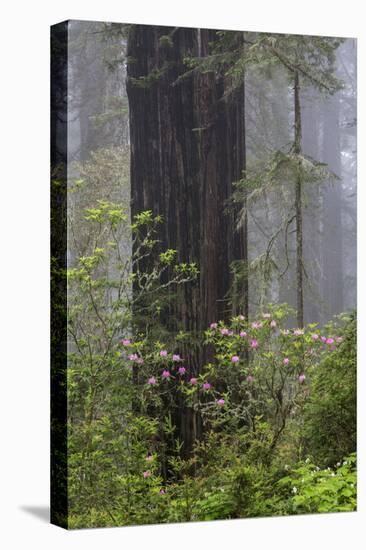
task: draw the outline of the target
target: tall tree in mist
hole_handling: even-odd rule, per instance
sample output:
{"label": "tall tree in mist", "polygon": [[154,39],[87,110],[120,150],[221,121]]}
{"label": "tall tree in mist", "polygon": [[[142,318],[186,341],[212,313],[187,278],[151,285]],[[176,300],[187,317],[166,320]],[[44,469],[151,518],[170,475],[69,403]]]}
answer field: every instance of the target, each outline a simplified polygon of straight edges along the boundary
{"label": "tall tree in mist", "polygon": [[[128,42],[128,75],[127,86],[130,114],[131,158],[131,202],[132,214],[146,210],[162,215],[164,222],[158,235],[163,249],[170,248],[178,251],[178,261],[187,263],[196,262],[200,271],[199,282],[180,289],[176,298],[165,312],[161,323],[173,331],[183,330],[194,335],[200,333],[211,323],[232,313],[227,303],[231,282],[230,266],[233,261],[243,259],[247,253],[243,231],[236,233],[234,216],[225,212],[225,205],[233,190],[232,183],[239,178],[245,165],[245,147],[243,90],[237,90],[225,101],[225,78],[212,71],[189,71],[184,61],[187,57],[201,58],[209,54],[209,43],[216,40],[216,32],[207,30],[158,27],[137,25],[131,27]],[[183,349],[192,376],[198,374],[205,359],[203,347],[192,350],[191,343]],[[199,431],[198,421],[187,413],[178,415],[184,439],[189,444]]]}
{"label": "tall tree in mist", "polygon": [[[310,85],[325,93],[332,94],[339,88],[339,82],[333,73],[334,52],[343,41],[339,39],[285,35],[260,35],[248,38],[249,48],[247,54],[238,57],[236,64],[244,71],[246,66],[254,66],[259,70],[274,63],[283,67],[288,75],[289,82],[293,89],[293,140],[289,152],[278,151],[274,153],[261,173],[257,173],[250,184],[256,188],[252,196],[257,200],[262,190],[265,194],[272,186],[280,184],[294,185],[294,198],[288,212],[270,237],[262,265],[264,270],[268,272],[269,281],[269,265],[274,244],[285,233],[285,242],[287,269],[289,265],[288,242],[289,228],[295,225],[296,247],[296,306],[298,327],[304,327],[304,275],[305,271],[303,222],[304,200],[304,184],[324,180],[327,173],[316,159],[307,158],[303,155],[302,142],[301,87]],[[246,196],[246,183],[243,179],[241,191]],[[242,218],[247,212],[247,206],[244,202],[242,210]]]}

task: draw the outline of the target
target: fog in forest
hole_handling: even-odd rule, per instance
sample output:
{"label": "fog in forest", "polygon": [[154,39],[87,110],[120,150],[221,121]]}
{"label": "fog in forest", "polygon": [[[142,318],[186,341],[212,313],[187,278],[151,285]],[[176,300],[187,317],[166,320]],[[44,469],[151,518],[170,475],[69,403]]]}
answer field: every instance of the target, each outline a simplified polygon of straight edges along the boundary
{"label": "fog in forest", "polygon": [[[341,89],[330,95],[310,85],[301,86],[302,145],[304,156],[327,165],[331,176],[321,181],[307,183],[304,192],[303,216],[304,274],[304,322],[324,323],[337,314],[355,309],[356,302],[356,40],[347,39],[335,50],[334,71],[342,84]],[[127,25],[73,21],[70,25],[69,64],[68,156],[70,186],[78,179],[88,181],[87,192],[83,197],[83,207],[90,206],[98,200],[107,197],[130,204],[130,165],[129,109],[126,89],[127,41]],[[296,308],[296,267],[294,262],[296,239],[294,223],[283,228],[284,182],[282,187],[266,192],[248,208],[248,220],[249,310],[254,313],[262,305],[269,302],[286,302]],[[249,66],[245,76],[245,140],[247,169],[263,164],[275,150],[288,151],[294,132],[293,86],[285,69],[277,65],[267,65],[264,70]],[[271,261],[265,269],[263,263],[269,243],[279,230],[281,235],[271,245]],[[82,210],[76,210],[71,197],[68,204],[75,223]],[[77,245],[69,234],[70,263]],[[127,255],[131,244],[127,238],[125,249]],[[243,33],[250,40],[252,33]]]}

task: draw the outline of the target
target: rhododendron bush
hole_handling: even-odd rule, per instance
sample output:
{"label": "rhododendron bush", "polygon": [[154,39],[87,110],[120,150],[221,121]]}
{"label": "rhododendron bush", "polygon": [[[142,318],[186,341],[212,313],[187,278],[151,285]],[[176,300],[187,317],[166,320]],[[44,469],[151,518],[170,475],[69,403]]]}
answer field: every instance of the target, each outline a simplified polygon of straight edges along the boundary
{"label": "rhododendron bush", "polygon": [[[99,330],[94,335],[93,345],[99,344],[99,352],[91,358],[85,342],[79,340],[80,349],[70,354],[69,391],[70,438],[69,443],[71,526],[75,527],[215,519],[324,511],[351,510],[355,508],[356,480],[354,451],[355,420],[355,322],[353,317],[345,315],[321,328],[313,324],[301,329],[293,324],[293,311],[286,305],[270,305],[250,320],[239,314],[228,321],[214,320],[202,335],[198,346],[206,352],[206,360],[195,373],[185,352],[190,351],[188,333],[157,339],[150,331],[142,331],[129,321],[129,311],[126,307],[118,338],[110,338],[113,311],[97,311],[95,320]],[[181,415],[190,415],[202,424],[188,453],[179,426]],[[327,436],[326,431],[341,433],[346,409],[348,413],[347,437],[327,451],[327,443],[320,444],[314,432]],[[331,385],[331,401],[342,400],[342,408],[328,408],[325,397]],[[79,314],[80,306],[78,302],[73,319]]]}
{"label": "rhododendron bush", "polygon": [[[159,244],[156,234],[162,219],[148,211],[139,213],[130,222],[122,205],[100,200],[96,207],[87,209],[84,222],[88,236],[83,253],[68,271],[69,299],[68,407],[69,527],[85,527],[231,518],[324,511],[344,511],[355,509],[356,481],[355,463],[356,433],[356,324],[353,315],[339,316],[327,325],[296,326],[294,311],[285,304],[269,304],[248,319],[242,314],[212,321],[204,330],[193,333],[171,330],[166,322],[172,297],[185,285],[196,281],[199,271],[195,264],[178,263],[176,250],[161,250],[152,262],[148,259]],[[133,251],[121,247],[124,235],[131,235]]]}

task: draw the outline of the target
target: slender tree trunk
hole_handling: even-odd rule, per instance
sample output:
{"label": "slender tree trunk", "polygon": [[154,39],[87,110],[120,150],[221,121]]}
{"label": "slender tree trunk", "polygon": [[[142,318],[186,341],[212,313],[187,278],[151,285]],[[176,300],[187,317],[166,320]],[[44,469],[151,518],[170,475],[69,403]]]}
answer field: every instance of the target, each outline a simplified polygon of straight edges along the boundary
{"label": "slender tree trunk", "polygon": [[[323,294],[327,316],[328,318],[343,311],[343,237],[342,214],[342,180],[325,184],[323,190],[324,220],[323,243],[323,271],[324,275],[323,282]],[[336,96],[331,98],[324,111],[323,146],[323,160],[336,175],[340,178],[342,173],[339,118],[340,114],[339,98]]]}
{"label": "slender tree trunk", "polygon": [[[248,230],[247,202],[247,196],[245,195],[244,201],[245,217],[243,227],[243,259],[245,270],[245,275],[243,291],[244,309],[244,314],[247,320],[249,316],[249,263]],[[243,150],[242,169],[246,171],[246,122],[245,118],[246,108],[245,95],[246,91],[245,84],[245,79],[243,85],[243,128],[242,132],[243,138]]]}
{"label": "slender tree trunk", "polygon": [[[248,243],[248,229],[247,202],[246,194],[243,202],[243,206],[245,213],[244,221],[238,236],[237,243],[236,256],[242,260],[244,271],[242,283],[239,294],[240,298],[238,313],[243,313],[247,320],[249,316],[249,286]],[[237,121],[238,126],[237,131],[237,140],[238,140],[236,160],[237,160],[236,171],[237,175],[235,179],[240,179],[243,173],[246,169],[246,134],[245,111],[245,76],[242,87],[239,89]]]}
{"label": "slender tree trunk", "polygon": [[[304,323],[304,303],[303,280],[303,231],[302,208],[302,181],[300,161],[299,162],[298,172],[296,177],[295,198],[296,228],[296,275],[297,297],[297,322],[299,327],[303,327]],[[295,120],[294,153],[300,155],[302,151],[301,146],[301,137],[302,133],[301,126],[301,112],[300,95],[299,74],[295,70],[294,77],[294,116]]]}
{"label": "slender tree trunk", "polygon": [[[322,323],[322,300],[321,281],[322,277],[321,268],[321,239],[323,219],[321,214],[322,210],[322,190],[321,186],[315,184],[310,186],[307,192],[308,204],[303,217],[303,231],[307,238],[304,243],[304,256],[306,259],[306,266],[311,284],[308,295],[305,290],[304,305],[304,320],[312,322]],[[302,137],[302,151],[313,159],[319,158],[320,134],[320,106],[317,91],[312,88],[308,88],[305,92],[301,91]]]}

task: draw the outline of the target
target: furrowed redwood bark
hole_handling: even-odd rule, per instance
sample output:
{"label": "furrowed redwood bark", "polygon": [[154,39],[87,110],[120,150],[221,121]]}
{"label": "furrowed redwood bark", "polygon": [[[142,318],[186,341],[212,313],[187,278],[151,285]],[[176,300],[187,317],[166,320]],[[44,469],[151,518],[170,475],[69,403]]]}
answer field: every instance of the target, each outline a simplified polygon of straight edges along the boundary
{"label": "furrowed redwood bark", "polygon": [[[147,209],[165,218],[158,237],[161,241],[161,249],[172,248],[178,250],[178,262],[196,262],[200,272],[199,281],[181,286],[173,303],[164,320],[165,325],[172,331],[184,330],[196,336],[218,319],[228,317],[232,312],[227,299],[231,283],[230,264],[233,260],[245,258],[245,238],[235,231],[233,215],[226,212],[226,201],[231,195],[233,182],[239,179],[245,163],[244,113],[243,90],[234,93],[224,101],[225,79],[210,72],[193,71],[188,74],[184,59],[188,56],[206,56],[209,51],[209,43],[215,40],[215,31],[206,30],[135,25],[131,28],[128,41],[127,89],[130,109],[131,171],[131,205],[132,215]],[[192,410],[179,411],[180,431],[188,451],[193,441],[201,435],[201,420]],[[183,351],[190,375],[197,375],[207,358],[207,350],[187,346]]]}

